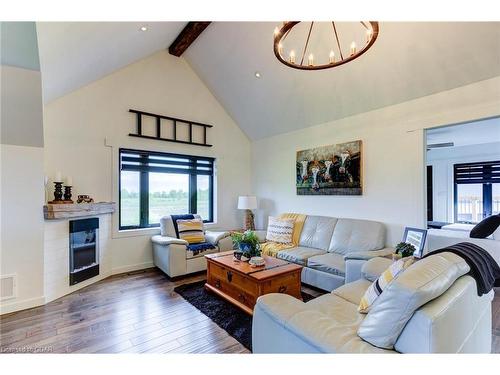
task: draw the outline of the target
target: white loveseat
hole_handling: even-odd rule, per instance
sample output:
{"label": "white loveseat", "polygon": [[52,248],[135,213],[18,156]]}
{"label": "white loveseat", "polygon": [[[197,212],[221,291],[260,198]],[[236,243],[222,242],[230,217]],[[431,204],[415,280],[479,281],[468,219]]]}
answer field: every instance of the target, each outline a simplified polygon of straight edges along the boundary
{"label": "white loveseat", "polygon": [[388,255],[394,252],[393,248],[385,247],[385,226],[381,223],[375,221],[321,216],[308,215],[305,220],[298,246],[293,248],[283,250],[278,252],[277,257],[303,266],[302,275],[302,282],[330,292],[346,282],[359,279],[362,265],[369,259],[376,257]]}
{"label": "white loveseat", "polygon": [[[370,285],[389,265],[391,260],[383,258],[375,258],[365,263],[362,269],[362,278],[354,282],[348,283],[329,294],[321,296],[306,303],[285,294],[268,294],[259,298],[254,310],[252,331],[253,353],[260,353],[479,353],[489,353],[491,349],[492,302],[494,291],[478,298],[475,280],[466,274],[470,269],[463,259],[451,253],[441,253],[421,260],[412,265],[392,283],[388,287],[375,302],[369,314],[358,313],[357,308],[364,293]],[[408,309],[412,304],[417,310]]]}
{"label": "white loveseat", "polygon": [[[232,249],[232,241],[230,237],[230,233],[225,231],[211,231],[205,230],[205,236],[207,241],[216,247],[202,252],[197,252],[189,251],[187,247],[187,241],[177,238],[171,215],[160,218],[160,223],[161,233],[152,237],[153,253],[153,259],[155,266],[159,268],[170,277],[175,277],[206,270],[206,261],[204,255],[216,252],[228,251]],[[194,215],[195,218],[201,219],[200,215]]]}

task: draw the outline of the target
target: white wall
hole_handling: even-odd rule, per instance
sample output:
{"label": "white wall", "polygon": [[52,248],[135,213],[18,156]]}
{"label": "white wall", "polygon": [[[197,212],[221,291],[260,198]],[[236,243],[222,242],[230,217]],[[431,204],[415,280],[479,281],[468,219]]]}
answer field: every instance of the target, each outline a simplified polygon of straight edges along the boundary
{"label": "white wall", "polygon": [[44,199],[43,190],[44,182],[43,175],[42,100],[40,72],[13,66],[1,65],[0,81],[1,85],[1,147],[0,168],[1,174],[0,276],[5,278],[15,274],[15,294],[13,298],[3,299],[0,303],[0,313],[5,313],[38,305],[44,302],[43,275],[43,214],[42,207]]}
{"label": "white wall", "polygon": [[[454,164],[470,162],[491,161],[500,160],[500,139],[496,142],[439,149],[434,149],[427,152],[427,165],[432,165],[433,169],[433,221],[454,222],[454,210],[453,201],[454,197],[453,168]],[[495,141],[495,139],[490,140]]]}
{"label": "white wall", "polygon": [[0,313],[6,313],[39,305],[44,302],[43,237],[43,143],[42,100],[41,81],[35,23],[31,22],[0,22],[0,92],[0,257],[0,277],[8,279],[14,277],[14,296],[0,300]]}
{"label": "white wall", "polygon": [[16,293],[15,298],[4,300],[0,303],[0,314],[39,305],[44,302],[43,255],[43,213],[42,209],[44,197],[43,192],[43,148],[1,144],[1,236],[1,251],[0,260],[2,277],[9,275],[16,275]]}
{"label": "white wall", "polygon": [[[251,149],[249,140],[229,116],[185,61],[170,55],[164,50],[144,59],[46,105],[44,110],[45,134],[45,170],[47,175],[52,176],[59,170],[73,177],[74,195],[89,194],[97,201],[118,201],[118,151],[120,147],[216,157],[216,227],[229,229],[241,227],[242,213],[236,209],[237,195],[250,193]],[[208,143],[214,144],[211,148],[140,139],[128,136],[135,131],[135,116],[127,111],[131,108],[207,123],[215,125],[208,132]],[[151,234],[159,233],[158,229],[127,232],[118,232],[118,214],[114,214],[112,221],[112,239],[110,243],[112,254],[112,272],[116,273],[152,266]]]}
{"label": "white wall", "polygon": [[[264,139],[253,143],[253,190],[260,200],[260,208],[257,214],[258,227],[264,227],[267,216],[288,211],[311,214],[370,219],[386,223],[388,227],[388,244],[395,244],[400,240],[404,226],[425,226],[424,129],[431,127],[488,117],[500,114],[500,77],[495,78],[388,107],[301,130]],[[363,196],[296,196],[295,173],[296,151],[326,145],[350,141],[358,139],[363,140],[364,187]]]}

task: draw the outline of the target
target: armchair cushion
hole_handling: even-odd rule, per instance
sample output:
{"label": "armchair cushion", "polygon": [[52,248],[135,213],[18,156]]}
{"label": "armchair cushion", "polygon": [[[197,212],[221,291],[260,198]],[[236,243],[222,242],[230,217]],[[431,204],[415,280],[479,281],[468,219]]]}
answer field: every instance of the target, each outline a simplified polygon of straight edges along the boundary
{"label": "armchair cushion", "polygon": [[194,258],[195,257],[217,252],[219,252],[218,251],[217,247],[207,242],[202,242],[204,243],[199,243],[191,244],[187,245],[186,252],[186,259]]}
{"label": "armchair cushion", "polygon": [[205,232],[205,236],[206,242],[207,242],[213,245],[218,245],[219,241],[222,239],[230,236],[230,233],[225,231],[207,231]]}

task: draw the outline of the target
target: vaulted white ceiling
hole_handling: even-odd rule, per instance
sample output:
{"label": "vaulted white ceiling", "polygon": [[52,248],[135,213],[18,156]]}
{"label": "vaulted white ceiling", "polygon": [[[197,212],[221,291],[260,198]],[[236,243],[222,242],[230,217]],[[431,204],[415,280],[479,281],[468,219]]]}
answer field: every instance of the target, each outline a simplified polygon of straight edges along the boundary
{"label": "vaulted white ceiling", "polygon": [[[159,50],[167,48],[177,36],[187,22],[37,22],[38,42],[42,80],[43,96],[46,103],[99,79],[129,64],[139,60]],[[141,31],[142,26],[149,28],[146,32]]]}
{"label": "vaulted white ceiling", "polygon": [[[323,123],[468,84],[500,75],[500,23],[389,23],[381,22],[379,38],[370,50],[354,61],[336,68],[319,71],[304,71],[289,68],[279,62],[274,55],[272,47],[273,31],[276,23],[216,23],[210,26],[195,42],[186,53],[186,58],[195,70],[242,128],[251,138],[256,139]],[[261,73],[261,79],[255,79],[255,70]]]}
{"label": "vaulted white ceiling", "polygon": [[[369,51],[354,61],[336,68],[319,71],[301,71],[286,67],[275,58],[272,47],[273,29],[279,23],[259,22],[216,22],[211,24],[189,48],[183,56],[247,135],[253,140],[334,120],[461,86],[500,75],[500,23],[380,23],[380,37]],[[147,32],[138,31],[142,23],[37,23],[44,97],[47,102],[100,78],[155,51],[167,48],[184,26],[183,22],[162,22],[150,24]],[[331,43],[331,35],[324,33],[325,43]],[[312,47],[318,49],[322,42],[317,40]],[[255,78],[255,71],[261,72],[261,78]],[[301,44],[295,48],[300,52]]]}

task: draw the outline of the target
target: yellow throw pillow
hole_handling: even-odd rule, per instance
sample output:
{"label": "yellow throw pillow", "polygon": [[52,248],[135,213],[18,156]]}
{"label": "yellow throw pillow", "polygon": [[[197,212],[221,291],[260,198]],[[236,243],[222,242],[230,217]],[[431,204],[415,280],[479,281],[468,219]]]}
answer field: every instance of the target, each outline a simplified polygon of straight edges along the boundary
{"label": "yellow throw pillow", "polygon": [[204,234],[203,227],[203,222],[199,219],[192,219],[190,220],[177,220],[177,224],[179,236],[179,238],[185,240],[190,244],[201,243],[206,241]]}
{"label": "yellow throw pillow", "polygon": [[387,286],[394,280],[406,269],[414,263],[415,259],[412,257],[407,257],[399,260],[391,264],[391,266],[380,275],[378,279],[374,281],[366,291],[360,302],[357,310],[361,313],[368,313],[371,307],[375,301],[380,295]]}

